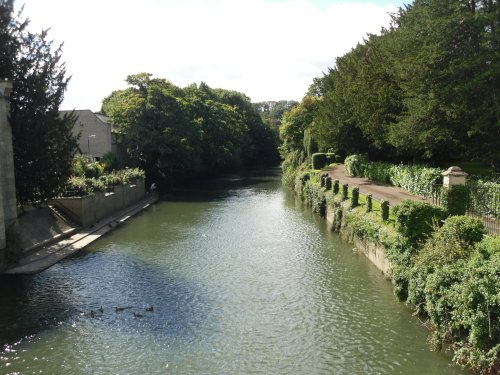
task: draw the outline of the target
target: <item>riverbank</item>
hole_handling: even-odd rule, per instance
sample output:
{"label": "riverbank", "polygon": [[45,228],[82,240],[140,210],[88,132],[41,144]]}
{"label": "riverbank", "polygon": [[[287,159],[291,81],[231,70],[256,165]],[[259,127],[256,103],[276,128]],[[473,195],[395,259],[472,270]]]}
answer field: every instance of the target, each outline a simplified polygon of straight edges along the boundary
{"label": "riverbank", "polygon": [[415,200],[404,200],[384,213],[382,206],[371,209],[365,196],[362,201],[358,186],[348,190],[346,184],[339,188],[340,183],[332,184],[331,177],[324,172],[301,170],[295,177],[294,191],[316,213],[325,218],[331,228],[356,247],[357,252],[364,254],[392,282],[394,293],[400,301],[404,302],[426,321],[426,325],[430,330],[430,342],[433,349],[439,350],[446,345],[454,351],[453,361],[461,366],[470,368],[480,374],[497,374],[500,369],[499,356],[500,327],[498,319],[500,309],[495,299],[500,287],[498,276],[500,268],[500,237],[488,234],[479,219],[466,216],[452,216],[443,208]]}
{"label": "riverbank", "polygon": [[62,236],[58,233],[51,239],[47,239],[42,243],[25,251],[15,263],[10,265],[2,273],[6,275],[24,274],[23,275],[35,274],[43,271],[69,256],[84,248],[114,229],[126,221],[131,217],[148,208],[158,200],[158,195],[154,194],[112,215],[100,220],[94,224],[77,231],[76,228],[72,228],[68,236]]}

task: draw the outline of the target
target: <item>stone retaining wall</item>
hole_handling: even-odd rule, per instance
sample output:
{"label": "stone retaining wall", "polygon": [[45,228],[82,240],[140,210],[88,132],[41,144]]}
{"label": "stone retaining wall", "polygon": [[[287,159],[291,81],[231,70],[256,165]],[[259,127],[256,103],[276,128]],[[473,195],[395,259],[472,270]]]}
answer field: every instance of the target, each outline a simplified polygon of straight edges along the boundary
{"label": "stone retaining wall", "polygon": [[138,179],[137,183],[132,185],[118,185],[114,187],[114,192],[106,193],[97,193],[81,197],[64,197],[53,200],[51,203],[63,211],[75,221],[84,227],[89,226],[106,217],[139,201],[145,197],[145,185],[143,179]]}

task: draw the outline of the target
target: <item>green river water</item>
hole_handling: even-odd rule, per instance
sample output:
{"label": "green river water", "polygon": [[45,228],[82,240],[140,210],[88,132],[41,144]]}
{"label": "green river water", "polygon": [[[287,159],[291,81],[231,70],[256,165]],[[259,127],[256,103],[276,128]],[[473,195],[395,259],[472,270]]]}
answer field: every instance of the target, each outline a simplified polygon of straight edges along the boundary
{"label": "green river water", "polygon": [[[405,306],[397,302],[391,291],[391,285],[369,261],[328,230],[325,222],[314,215],[281,186],[278,170],[263,176],[224,178],[199,191],[187,191],[173,199],[165,199],[78,254],[33,277],[0,278],[0,374],[330,374],[464,374],[468,373],[450,365],[450,355],[430,352],[426,343],[427,331]],[[115,311],[114,306],[126,309]]]}

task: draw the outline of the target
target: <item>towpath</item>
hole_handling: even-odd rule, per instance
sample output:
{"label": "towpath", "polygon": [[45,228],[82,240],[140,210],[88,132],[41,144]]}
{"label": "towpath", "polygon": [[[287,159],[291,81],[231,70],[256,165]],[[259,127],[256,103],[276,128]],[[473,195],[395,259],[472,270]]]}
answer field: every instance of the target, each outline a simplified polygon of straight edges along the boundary
{"label": "towpath", "polygon": [[387,200],[391,206],[393,206],[399,203],[403,200],[408,199],[416,201],[425,201],[425,199],[419,196],[413,195],[397,187],[390,185],[376,183],[365,178],[363,178],[348,176],[344,164],[339,164],[335,166],[327,168],[323,171],[328,173],[332,180],[339,180],[340,184],[347,183],[350,188],[358,186],[360,193],[365,195],[372,194],[372,197],[376,200]]}

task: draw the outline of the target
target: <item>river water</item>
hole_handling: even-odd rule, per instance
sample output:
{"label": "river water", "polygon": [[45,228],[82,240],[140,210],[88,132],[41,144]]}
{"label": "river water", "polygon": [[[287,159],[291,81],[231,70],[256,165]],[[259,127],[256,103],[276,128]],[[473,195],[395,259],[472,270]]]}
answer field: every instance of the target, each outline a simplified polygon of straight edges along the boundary
{"label": "river water", "polygon": [[198,191],[186,192],[174,199],[163,200],[80,253],[33,277],[1,278],[0,331],[0,373],[111,374],[466,374],[450,365],[450,356],[430,352],[426,343],[427,332],[405,306],[397,302],[391,292],[391,285],[370,262],[328,230],[324,221],[318,218],[280,186],[279,172],[264,175],[222,179]]}

